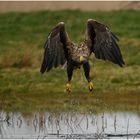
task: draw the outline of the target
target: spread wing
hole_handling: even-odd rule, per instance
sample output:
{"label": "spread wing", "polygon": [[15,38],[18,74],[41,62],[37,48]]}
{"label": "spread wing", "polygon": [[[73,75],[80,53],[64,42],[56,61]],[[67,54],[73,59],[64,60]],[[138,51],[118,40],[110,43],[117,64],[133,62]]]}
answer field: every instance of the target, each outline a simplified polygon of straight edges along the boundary
{"label": "spread wing", "polygon": [[108,60],[112,62],[121,66],[122,67],[124,63],[121,52],[117,43],[118,39],[111,31],[107,26],[99,22],[92,19],[89,19],[87,22],[87,37],[88,45],[91,50],[95,55],[96,58],[104,60]]}
{"label": "spread wing", "polygon": [[44,47],[45,51],[44,52],[44,56],[40,72],[43,73],[47,70],[47,72],[49,71],[54,67],[59,67],[57,66],[62,65],[66,62],[67,54],[68,56],[67,51],[67,45],[68,45],[70,41],[63,22],[60,22],[50,33],[48,36],[47,41],[45,43]]}

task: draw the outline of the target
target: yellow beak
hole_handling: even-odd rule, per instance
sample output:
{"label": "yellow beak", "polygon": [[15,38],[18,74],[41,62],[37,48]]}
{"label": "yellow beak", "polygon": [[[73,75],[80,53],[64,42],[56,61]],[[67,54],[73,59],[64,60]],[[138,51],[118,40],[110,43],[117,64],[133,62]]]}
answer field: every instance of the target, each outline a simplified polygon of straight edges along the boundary
{"label": "yellow beak", "polygon": [[82,56],[80,56],[80,62],[84,61],[86,59]]}

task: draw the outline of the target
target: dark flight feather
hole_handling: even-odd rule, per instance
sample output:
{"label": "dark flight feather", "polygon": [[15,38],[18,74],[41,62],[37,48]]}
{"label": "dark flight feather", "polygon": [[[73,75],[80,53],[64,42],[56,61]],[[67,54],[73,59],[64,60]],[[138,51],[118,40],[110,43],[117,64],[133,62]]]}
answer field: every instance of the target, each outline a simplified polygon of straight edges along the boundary
{"label": "dark flight feather", "polygon": [[57,66],[62,65],[66,62],[66,58],[65,55],[67,54],[66,50],[67,50],[66,48],[70,41],[66,31],[65,32],[65,27],[63,22],[61,22],[49,33],[46,43],[45,41],[44,50],[45,48],[43,62],[41,66],[41,73],[44,73],[47,69],[47,72],[51,70],[54,67],[59,67]]}
{"label": "dark flight feather", "polygon": [[111,31],[107,26],[103,24],[92,19],[89,19],[87,23],[87,34],[88,42],[90,42],[91,46],[89,46],[91,50],[95,55],[95,57],[99,59],[112,61],[112,62],[121,66],[122,67],[124,63],[121,52],[117,43],[119,40]]}

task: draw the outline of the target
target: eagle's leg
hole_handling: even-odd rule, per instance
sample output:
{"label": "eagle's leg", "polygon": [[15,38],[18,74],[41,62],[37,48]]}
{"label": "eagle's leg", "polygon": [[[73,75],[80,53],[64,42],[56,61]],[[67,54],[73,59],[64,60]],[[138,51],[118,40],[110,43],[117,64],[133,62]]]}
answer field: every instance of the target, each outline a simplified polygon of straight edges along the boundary
{"label": "eagle's leg", "polygon": [[71,84],[70,84],[72,77],[74,68],[71,64],[67,64],[67,69],[68,83],[66,85],[66,90],[69,94],[71,91]]}
{"label": "eagle's leg", "polygon": [[83,64],[84,73],[87,80],[89,84],[88,86],[89,90],[89,91],[93,91],[93,87],[94,89],[93,84],[91,81],[90,74],[90,67],[89,62],[87,62]]}

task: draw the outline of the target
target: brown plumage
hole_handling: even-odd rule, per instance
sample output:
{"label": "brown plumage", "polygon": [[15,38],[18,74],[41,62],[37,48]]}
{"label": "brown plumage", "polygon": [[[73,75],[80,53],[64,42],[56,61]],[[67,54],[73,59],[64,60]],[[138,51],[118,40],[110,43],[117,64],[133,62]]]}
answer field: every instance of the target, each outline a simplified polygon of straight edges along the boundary
{"label": "brown plumage", "polygon": [[78,45],[76,44],[71,41],[66,31],[65,26],[63,22],[60,22],[50,33],[44,46],[45,48],[44,56],[43,61],[41,68],[41,73],[43,73],[46,71],[50,71],[53,67],[57,67],[60,65],[64,65],[65,62],[67,62],[67,66],[68,82],[72,81],[71,80],[74,68],[83,65],[83,67],[85,74],[86,78],[90,83],[91,81],[89,73],[90,71],[90,66],[88,60],[91,54],[94,53],[96,58],[104,60],[108,60],[122,67],[124,63],[121,53],[121,52],[117,43],[118,39],[111,31],[106,25],[95,20],[91,19],[90,18],[87,22],[86,38],[82,44]]}

